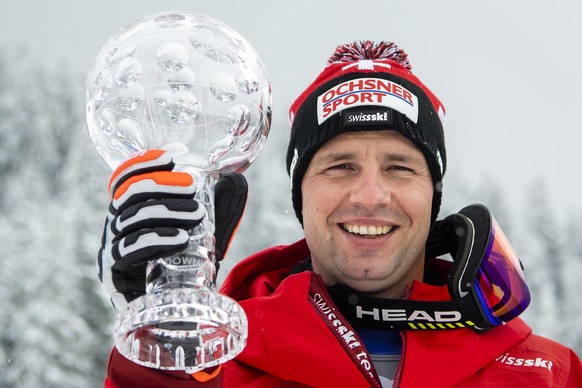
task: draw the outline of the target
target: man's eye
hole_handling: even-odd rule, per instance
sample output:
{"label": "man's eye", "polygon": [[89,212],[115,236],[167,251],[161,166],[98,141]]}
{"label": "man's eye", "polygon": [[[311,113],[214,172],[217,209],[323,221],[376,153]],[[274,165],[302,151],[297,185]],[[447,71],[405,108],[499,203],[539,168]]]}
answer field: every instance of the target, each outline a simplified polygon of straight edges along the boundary
{"label": "man's eye", "polygon": [[344,164],[340,164],[334,165],[329,167],[328,170],[346,170],[351,169],[350,165],[343,163]]}
{"label": "man's eye", "polygon": [[403,165],[393,165],[388,167],[388,170],[392,171],[403,172],[411,172],[415,171],[411,168]]}

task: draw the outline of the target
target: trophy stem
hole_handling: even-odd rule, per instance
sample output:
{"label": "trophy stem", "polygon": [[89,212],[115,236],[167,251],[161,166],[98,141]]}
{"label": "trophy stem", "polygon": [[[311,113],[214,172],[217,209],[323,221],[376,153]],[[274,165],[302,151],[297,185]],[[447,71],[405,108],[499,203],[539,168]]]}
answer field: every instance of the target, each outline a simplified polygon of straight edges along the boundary
{"label": "trophy stem", "polygon": [[205,207],[207,215],[202,223],[191,231],[189,245],[184,251],[175,255],[150,261],[146,271],[146,294],[128,304],[127,308],[119,314],[115,331],[115,345],[121,354],[140,365],[169,370],[184,370],[190,373],[220,364],[233,358],[240,353],[246,344],[247,322],[245,313],[235,301],[215,291],[216,270],[214,252],[215,241],[214,236],[214,185],[218,177],[214,174],[202,175],[194,174],[195,182],[202,182],[196,193],[196,199],[200,205]]}

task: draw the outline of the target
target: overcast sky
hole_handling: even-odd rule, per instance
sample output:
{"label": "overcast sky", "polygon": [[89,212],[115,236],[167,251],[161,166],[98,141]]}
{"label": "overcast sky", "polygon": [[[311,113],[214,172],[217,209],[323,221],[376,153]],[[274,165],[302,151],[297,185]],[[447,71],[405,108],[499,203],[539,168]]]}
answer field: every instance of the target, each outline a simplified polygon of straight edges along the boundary
{"label": "overcast sky", "polygon": [[[415,73],[441,99],[447,110],[446,135],[450,174],[463,173],[471,183],[492,177],[501,185],[510,205],[521,206],[527,189],[537,177],[543,177],[548,184],[552,202],[560,215],[582,208],[578,199],[582,186],[581,123],[578,115],[582,106],[582,57],[580,46],[582,27],[579,19],[582,7],[578,1],[543,1],[531,0],[474,2],[470,1],[342,1],[300,0],[281,2],[274,0],[247,1],[145,0],[20,0],[3,2],[0,8],[0,45],[11,49],[24,45],[42,61],[64,60],[81,73],[88,73],[100,48],[111,35],[124,25],[150,13],[169,10],[185,10],[203,13],[221,20],[247,38],[260,54],[269,72],[273,91],[275,119],[284,117],[291,101],[321,71],[326,60],[337,44],[364,39],[395,41],[408,53]],[[286,136],[288,128],[272,128],[275,136]]]}

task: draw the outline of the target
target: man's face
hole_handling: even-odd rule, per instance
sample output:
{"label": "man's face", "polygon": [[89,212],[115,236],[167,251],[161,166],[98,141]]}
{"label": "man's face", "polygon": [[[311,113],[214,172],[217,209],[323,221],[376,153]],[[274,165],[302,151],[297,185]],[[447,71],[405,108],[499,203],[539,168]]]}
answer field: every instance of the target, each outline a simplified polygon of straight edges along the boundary
{"label": "man's face", "polygon": [[336,136],[317,151],[306,170],[301,186],[303,199],[302,208],[305,236],[311,252],[314,272],[321,274],[326,285],[341,283],[363,292],[378,296],[397,298],[401,297],[405,287],[415,279],[422,280],[424,261],[424,249],[430,225],[433,188],[430,172],[423,154],[407,139],[395,130],[351,132]]}

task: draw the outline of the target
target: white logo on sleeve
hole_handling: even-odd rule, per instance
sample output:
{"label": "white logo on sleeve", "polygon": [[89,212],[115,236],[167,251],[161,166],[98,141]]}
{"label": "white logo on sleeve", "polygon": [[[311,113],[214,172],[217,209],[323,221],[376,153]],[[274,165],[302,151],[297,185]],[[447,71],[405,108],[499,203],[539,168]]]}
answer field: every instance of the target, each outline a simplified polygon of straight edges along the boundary
{"label": "white logo on sleeve", "polygon": [[531,358],[520,358],[512,356],[508,353],[496,357],[495,361],[496,361],[506,365],[511,365],[519,367],[538,367],[547,369],[551,372],[552,371],[553,363],[551,360],[542,359],[541,357]]}

